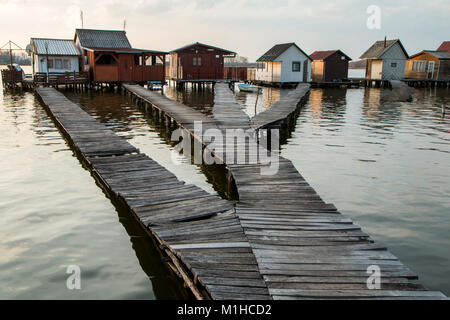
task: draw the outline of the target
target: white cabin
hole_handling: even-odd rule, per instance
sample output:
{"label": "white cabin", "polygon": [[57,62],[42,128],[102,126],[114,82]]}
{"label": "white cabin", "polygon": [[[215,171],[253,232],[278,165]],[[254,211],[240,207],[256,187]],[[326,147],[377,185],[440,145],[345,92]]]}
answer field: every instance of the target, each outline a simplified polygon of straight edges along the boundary
{"label": "white cabin", "polygon": [[377,41],[359,58],[367,60],[365,77],[371,79],[396,80],[404,78],[405,68],[406,61],[409,57],[400,40],[386,40],[382,41]]}
{"label": "white cabin", "polygon": [[31,47],[31,52],[33,75],[37,73],[55,73],[78,72],[80,71],[80,53],[72,40],[60,39],[54,39],[32,38],[30,43]]}
{"label": "white cabin", "polygon": [[260,67],[256,68],[255,81],[258,82],[272,84],[281,84],[305,82],[311,81],[311,65],[312,59],[301,49],[294,43],[288,43],[284,44],[278,44],[273,47],[257,60]]}

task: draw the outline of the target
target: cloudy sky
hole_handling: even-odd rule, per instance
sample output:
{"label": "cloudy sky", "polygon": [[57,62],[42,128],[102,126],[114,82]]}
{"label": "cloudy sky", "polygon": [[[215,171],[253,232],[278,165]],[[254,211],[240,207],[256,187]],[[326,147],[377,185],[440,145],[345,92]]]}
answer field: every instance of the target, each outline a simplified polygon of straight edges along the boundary
{"label": "cloudy sky", "polygon": [[[122,29],[126,18],[126,32],[133,46],[139,48],[169,50],[197,41],[211,44],[235,51],[254,60],[276,43],[295,42],[307,52],[311,54],[314,50],[341,49],[356,60],[374,41],[383,39],[385,35],[390,39],[400,38],[409,54],[413,54],[425,49],[436,49],[443,40],[450,40],[450,0],[432,0],[422,1],[408,0],[384,1],[344,0],[331,1],[273,0],[137,0],[132,1],[110,0],[0,0],[0,47],[10,39],[25,48],[30,37],[73,38],[74,28],[81,26],[79,10],[83,10],[85,28],[114,29]],[[379,6],[381,15],[380,29],[368,29],[367,24],[368,17],[367,8],[372,5]]]}

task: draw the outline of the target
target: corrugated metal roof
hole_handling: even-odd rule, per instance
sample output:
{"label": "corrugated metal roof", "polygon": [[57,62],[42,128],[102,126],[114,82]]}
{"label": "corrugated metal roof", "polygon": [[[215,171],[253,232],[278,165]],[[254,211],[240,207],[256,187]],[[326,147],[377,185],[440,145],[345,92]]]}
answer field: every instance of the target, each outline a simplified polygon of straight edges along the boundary
{"label": "corrugated metal roof", "polygon": [[377,41],[359,58],[362,59],[379,59],[381,56],[383,54],[393,46],[394,44],[399,43],[401,48],[408,59],[408,55],[406,51],[398,38],[395,40],[387,40]]}
{"label": "corrugated metal roof", "polygon": [[264,54],[258,59],[257,58],[257,62],[273,61],[277,58],[288,49],[292,46],[294,46],[301,52],[309,59],[312,60],[303,50],[294,43],[290,43],[278,44],[274,46]]}
{"label": "corrugated metal roof", "polygon": [[117,49],[122,48],[131,48],[131,45],[126,35],[125,31],[111,30],[105,30],[83,29],[76,29],[76,36],[79,40],[82,47],[91,48],[113,48]]}
{"label": "corrugated metal roof", "polygon": [[76,56],[80,55],[80,54],[72,40],[62,39],[54,39],[36,38],[32,38],[31,41],[33,49],[38,55],[47,55],[72,56]]}
{"label": "corrugated metal roof", "polygon": [[327,51],[316,51],[310,55],[311,59],[316,60],[324,60],[333,55],[334,53],[339,52],[349,60],[353,60],[352,59],[340,50],[329,50]]}
{"label": "corrugated metal roof", "polygon": [[438,51],[445,51],[450,52],[450,41],[444,41],[439,47],[437,50]]}

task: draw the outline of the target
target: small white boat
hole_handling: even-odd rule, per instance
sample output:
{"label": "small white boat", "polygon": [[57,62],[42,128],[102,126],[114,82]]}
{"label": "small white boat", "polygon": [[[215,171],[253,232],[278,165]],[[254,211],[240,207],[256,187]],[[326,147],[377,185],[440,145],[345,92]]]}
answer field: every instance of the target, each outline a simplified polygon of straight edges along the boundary
{"label": "small white boat", "polygon": [[258,91],[263,88],[256,86],[252,85],[243,83],[238,84],[239,91],[250,92],[258,92]]}

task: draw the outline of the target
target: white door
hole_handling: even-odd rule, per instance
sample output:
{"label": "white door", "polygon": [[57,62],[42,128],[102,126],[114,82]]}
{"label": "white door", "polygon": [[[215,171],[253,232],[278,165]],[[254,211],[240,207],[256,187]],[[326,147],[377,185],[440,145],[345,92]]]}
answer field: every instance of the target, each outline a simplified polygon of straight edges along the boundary
{"label": "white door", "polygon": [[433,79],[434,70],[435,62],[433,61],[429,61],[428,64],[428,71],[427,69],[428,77],[429,79]]}

